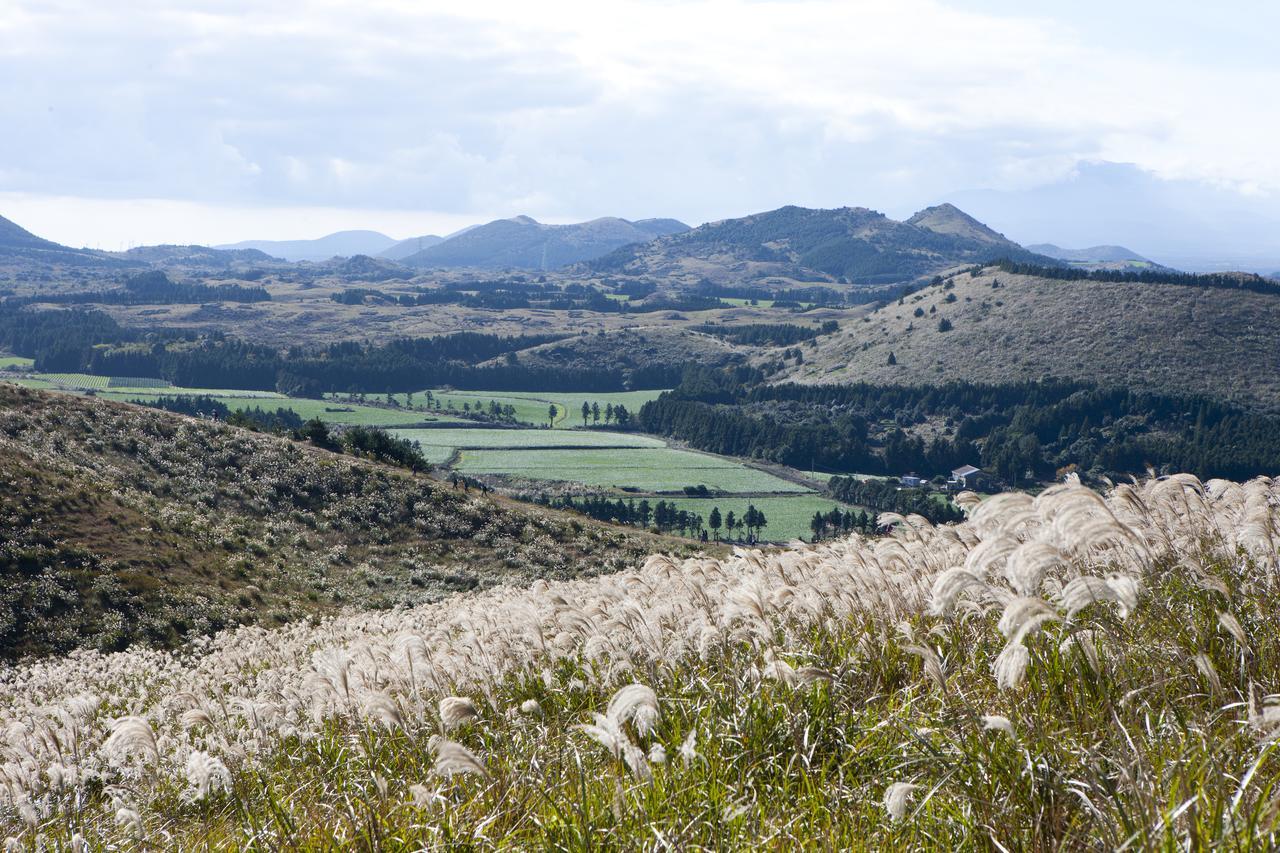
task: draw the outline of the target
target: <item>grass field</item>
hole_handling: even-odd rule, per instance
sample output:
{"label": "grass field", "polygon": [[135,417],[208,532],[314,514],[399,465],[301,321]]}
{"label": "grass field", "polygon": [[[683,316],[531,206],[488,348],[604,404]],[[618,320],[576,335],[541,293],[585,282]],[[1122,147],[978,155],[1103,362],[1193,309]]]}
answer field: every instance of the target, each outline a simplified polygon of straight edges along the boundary
{"label": "grass field", "polygon": [[526,449],[533,448],[664,448],[665,444],[662,440],[648,436],[624,433],[572,430],[540,429],[430,428],[426,429],[398,429],[390,431],[398,437],[417,442],[424,446],[444,446],[452,448]]}
{"label": "grass field", "polygon": [[744,515],[749,505],[764,513],[768,522],[763,532],[763,538],[776,541],[803,538],[807,541],[813,537],[810,522],[815,512],[828,513],[834,506],[846,512],[856,507],[813,494],[786,495],[753,498],[727,497],[697,498],[677,498],[669,499],[677,508],[700,514],[704,520],[709,518],[712,508],[718,507],[723,518],[730,510],[739,518]]}
{"label": "grass field", "polygon": [[807,489],[728,459],[667,448],[637,448],[625,450],[480,450],[464,451],[457,469],[464,473],[479,474],[508,474],[535,479],[568,481],[606,488],[626,488],[651,492],[677,491],[691,485],[701,485],[731,493],[763,492],[804,493]]}
{"label": "grass field", "polygon": [[16,368],[30,368],[34,363],[32,359],[15,356],[0,356],[0,370]]}
{"label": "grass field", "polygon": [[[459,418],[413,411],[388,409],[329,401],[289,398],[281,395],[251,396],[241,393],[228,395],[206,391],[199,394],[209,396],[233,410],[250,409],[256,407],[271,411],[281,408],[291,409],[305,420],[317,417],[326,422],[334,424],[370,426],[393,426],[426,422],[458,422]],[[101,398],[144,403],[161,396],[174,396],[171,388],[160,392],[113,391],[98,394]],[[336,411],[347,408],[351,411]]]}
{"label": "grass field", "polygon": [[[552,403],[558,408],[554,425],[580,425],[582,403],[598,404],[603,413],[608,405],[623,405],[634,415],[644,403],[657,398],[663,390],[596,393],[449,391],[439,391],[432,389],[433,400],[438,399],[447,414],[449,403],[456,410],[461,410],[464,404],[485,409],[491,401],[515,407],[517,421],[542,426],[548,422],[548,410]],[[413,405],[425,409],[427,401],[426,391],[413,393]],[[408,406],[408,394],[401,394],[394,397],[402,405]]]}

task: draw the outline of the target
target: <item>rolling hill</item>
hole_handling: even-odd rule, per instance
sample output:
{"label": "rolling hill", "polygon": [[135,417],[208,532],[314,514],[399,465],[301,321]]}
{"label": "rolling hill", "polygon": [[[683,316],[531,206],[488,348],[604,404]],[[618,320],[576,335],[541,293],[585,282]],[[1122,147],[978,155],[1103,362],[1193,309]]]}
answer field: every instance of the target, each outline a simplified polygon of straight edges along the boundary
{"label": "rolling hill", "polygon": [[1027,245],[1028,250],[1084,269],[1118,271],[1165,271],[1171,269],[1149,259],[1126,247],[1113,245],[1101,245],[1078,249],[1068,249],[1049,243]]}
{"label": "rolling hill", "polygon": [[1004,257],[1025,258],[1033,254],[952,206],[942,205],[921,211],[903,223],[867,208],[812,209],[790,206],[764,213],[706,224],[690,231],[657,239],[647,244],[624,247],[588,265],[596,272],[666,278],[691,283],[703,279],[722,284],[787,279],[799,282],[839,282],[874,285],[908,282],[960,266]]}
{"label": "rolling hill", "polygon": [[412,255],[443,242],[445,238],[435,235],[424,235],[399,241],[378,253],[378,257],[395,261],[401,261]]}
{"label": "rolling hill", "polygon": [[0,266],[11,267],[87,267],[124,268],[130,265],[126,262],[105,253],[84,249],[75,249],[39,237],[0,215]]}
{"label": "rolling hill", "polygon": [[274,257],[290,261],[322,261],[336,256],[347,257],[360,254],[367,255],[376,255],[398,243],[395,239],[374,231],[350,230],[337,232],[316,239],[279,241],[263,240],[250,240],[213,247],[221,250],[255,249]]}
{"label": "rolling hill", "polygon": [[684,224],[671,219],[652,219],[633,222],[619,218],[607,217],[576,224],[558,225],[542,224],[526,215],[499,220],[466,230],[432,246],[403,258],[401,262],[411,266],[445,268],[470,267],[495,269],[510,268],[549,270],[596,258],[625,245],[647,242],[655,238],[689,230]]}
{"label": "rolling hill", "polygon": [[90,646],[115,650],[136,642],[164,646],[239,623],[278,624],[355,605],[376,608],[431,601],[458,589],[621,568],[654,548],[682,547],[672,540],[621,530],[544,509],[460,491],[425,477],[271,436],[124,404],[0,385],[0,658]]}
{"label": "rolling hill", "polygon": [[1280,375],[1263,365],[1280,365],[1280,295],[1182,285],[1133,282],[1069,281],[1011,274],[989,267],[976,276],[961,274],[873,311],[861,322],[844,324],[838,334],[821,338],[799,366],[787,369],[786,377],[803,382],[865,381],[910,384],[961,380],[997,382],[1031,380],[1049,376],[1167,392],[1192,392],[1267,410],[1280,410]]}

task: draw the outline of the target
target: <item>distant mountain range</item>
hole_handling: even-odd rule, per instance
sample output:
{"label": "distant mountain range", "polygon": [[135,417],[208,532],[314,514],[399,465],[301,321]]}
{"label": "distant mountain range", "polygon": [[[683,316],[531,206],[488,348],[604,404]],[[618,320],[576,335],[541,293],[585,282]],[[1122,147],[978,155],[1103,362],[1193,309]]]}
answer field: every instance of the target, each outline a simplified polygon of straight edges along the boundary
{"label": "distant mountain range", "polygon": [[378,257],[396,261],[401,261],[410,256],[443,242],[446,238],[435,235],[426,235],[399,241],[378,253]]}
{"label": "distant mountain range", "polygon": [[216,249],[231,250],[254,249],[273,257],[291,261],[324,261],[336,256],[349,257],[356,255],[377,255],[395,246],[398,241],[379,232],[360,230],[336,232],[317,239],[280,241],[260,240],[250,240],[216,246]]}
{"label": "distant mountain range", "polygon": [[843,282],[861,284],[886,284],[910,281],[959,266],[1002,258],[1054,263],[1051,259],[1032,253],[949,204],[924,209],[902,223],[867,208],[812,209],[790,206],[741,218],[720,221],[646,243],[624,247],[588,264],[594,271],[649,276],[663,276],[723,283],[770,279],[788,279],[804,282]]}
{"label": "distant mountain range", "polygon": [[1149,261],[1138,253],[1121,246],[1107,245],[1094,246],[1081,249],[1066,249],[1050,243],[1027,245],[1028,250],[1060,260],[1071,262],[1110,262],[1133,261]]}
{"label": "distant mountain range", "polygon": [[1099,270],[1124,271],[1160,271],[1170,269],[1155,262],[1126,247],[1113,245],[1101,245],[1078,249],[1066,249],[1051,243],[1029,244],[1026,248],[1030,251],[1068,263],[1076,267]]}
{"label": "distant mountain range", "polygon": [[657,237],[689,231],[688,225],[672,219],[649,219],[636,221],[607,217],[576,224],[554,225],[542,224],[526,215],[498,220],[459,233],[399,260],[409,266],[449,268],[463,267],[550,270],[597,258],[622,246],[650,241]]}

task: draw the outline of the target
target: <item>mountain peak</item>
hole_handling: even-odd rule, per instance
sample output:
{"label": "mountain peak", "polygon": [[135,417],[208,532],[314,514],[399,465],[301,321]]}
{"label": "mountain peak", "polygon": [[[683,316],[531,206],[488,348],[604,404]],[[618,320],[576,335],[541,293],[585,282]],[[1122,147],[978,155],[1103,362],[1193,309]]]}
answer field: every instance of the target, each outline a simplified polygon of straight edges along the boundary
{"label": "mountain peak", "polygon": [[989,243],[1005,243],[1009,242],[1005,236],[993,230],[981,222],[950,203],[944,203],[920,210],[907,220],[907,224],[942,234],[963,237]]}

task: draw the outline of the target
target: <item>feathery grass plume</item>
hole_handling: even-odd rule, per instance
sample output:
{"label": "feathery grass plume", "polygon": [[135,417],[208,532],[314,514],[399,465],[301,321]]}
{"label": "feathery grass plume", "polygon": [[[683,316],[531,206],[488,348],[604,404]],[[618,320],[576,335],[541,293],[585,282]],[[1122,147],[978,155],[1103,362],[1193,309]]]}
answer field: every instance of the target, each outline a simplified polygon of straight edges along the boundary
{"label": "feathery grass plume", "polygon": [[617,727],[630,720],[634,723],[637,733],[644,737],[651,733],[660,713],[657,696],[651,688],[638,683],[633,683],[617,690],[607,706],[606,715]]}
{"label": "feathery grass plume", "polygon": [[210,756],[206,751],[191,751],[186,764],[186,772],[188,787],[186,794],[189,799],[195,801],[203,800],[212,794],[231,789],[232,783],[231,773],[219,758]]}
{"label": "feathery grass plume", "polygon": [[886,788],[883,799],[883,804],[891,820],[895,822],[904,818],[907,810],[909,797],[919,786],[915,784],[900,782],[894,782]]}
{"label": "feathery grass plume", "polygon": [[1242,626],[1236,617],[1231,613],[1227,611],[1218,611],[1217,616],[1217,621],[1220,627],[1227,633],[1243,648],[1248,648],[1248,638]]}
{"label": "feathery grass plume", "polygon": [[1029,597],[1037,595],[1048,571],[1064,563],[1065,555],[1053,544],[1042,541],[1031,541],[1021,545],[1012,552],[1006,561],[1005,572],[1009,583],[1020,596]]}
{"label": "feathery grass plume", "polygon": [[922,663],[923,671],[939,690],[945,690],[945,675],[940,658],[932,647],[925,645],[907,645],[903,650],[920,658]]}
{"label": "feathery grass plume", "polygon": [[1023,682],[1030,659],[1029,651],[1024,644],[1011,642],[1004,647],[992,667],[999,688],[1003,690],[1016,688]]}
{"label": "feathery grass plume", "polygon": [[1215,667],[1211,660],[1205,653],[1202,652],[1195,655],[1193,660],[1197,669],[1208,684],[1211,690],[1215,694],[1220,694],[1222,691],[1222,683]]}
{"label": "feathery grass plume", "polygon": [[810,686],[820,683],[829,683],[833,681],[834,677],[832,673],[819,667],[813,666],[804,666],[794,671],[801,685]]}
{"label": "feathery grass plume", "polygon": [[1011,644],[1020,644],[1028,636],[1033,634],[1046,622],[1059,620],[1058,614],[1043,600],[1037,597],[1022,597],[1011,600],[1006,606],[998,623],[997,627]]}
{"label": "feathery grass plume", "polygon": [[1099,668],[1099,658],[1096,643],[1096,635],[1094,631],[1086,629],[1073,632],[1061,641],[1059,645],[1059,654],[1066,656],[1079,652],[1092,672],[1097,672]]}
{"label": "feathery grass plume", "polygon": [[683,764],[688,765],[698,758],[697,748],[697,734],[696,729],[691,729],[679,748],[679,754]]}
{"label": "feathery grass plume", "polygon": [[624,743],[629,744],[629,739],[613,720],[605,715],[593,713],[594,724],[577,724],[572,727],[577,730],[581,731],[608,751],[615,758],[621,758]]}
{"label": "feathery grass plume", "polygon": [[1067,582],[1057,595],[1060,604],[1067,612],[1067,619],[1073,619],[1078,612],[1092,604],[1100,602],[1115,602],[1121,618],[1126,618],[1137,605],[1138,587],[1137,581],[1131,577],[1116,575],[1106,578],[1087,575],[1082,575]]}
{"label": "feathery grass plume", "polygon": [[154,733],[149,722],[139,716],[127,716],[115,720],[111,725],[111,733],[104,744],[104,751],[123,763],[132,755],[140,755],[147,761],[156,761],[159,757],[159,751]]}
{"label": "feathery grass plume", "polygon": [[1011,722],[1007,717],[1000,715],[982,715],[983,726],[983,730],[993,730],[1003,732],[1011,736],[1015,736],[1014,728]]}
{"label": "feathery grass plume", "polygon": [[760,672],[761,678],[777,681],[790,687],[796,685],[799,679],[795,670],[790,664],[783,660],[774,658],[769,660]]}
{"label": "feathery grass plume", "polygon": [[461,775],[477,775],[488,778],[489,774],[477,756],[464,746],[454,741],[441,739],[435,745],[435,760],[431,774],[444,778],[449,778]]}
{"label": "feathery grass plume", "polygon": [[144,831],[141,816],[137,810],[125,807],[119,807],[115,814],[115,822],[117,826],[129,832],[135,838],[141,841]]}
{"label": "feathery grass plume", "polygon": [[527,699],[520,704],[520,713],[531,716],[541,716],[542,712],[541,704],[534,699]]}
{"label": "feathery grass plume", "polygon": [[952,567],[938,576],[932,587],[930,611],[933,615],[947,616],[954,610],[956,603],[964,592],[971,588],[987,592],[988,586],[984,580],[963,567]]}
{"label": "feathery grass plume", "polygon": [[204,708],[199,707],[186,710],[180,717],[181,724],[184,729],[189,731],[199,726],[204,725],[211,729],[214,728],[214,722],[210,713]]}
{"label": "feathery grass plume", "polygon": [[650,748],[648,755],[648,760],[650,764],[663,765],[667,764],[667,755],[665,747],[661,743],[655,742]]}
{"label": "feathery grass plume", "polygon": [[363,698],[363,710],[367,716],[377,720],[390,729],[403,728],[405,723],[401,711],[399,703],[385,691],[379,691]]}
{"label": "feathery grass plume", "polygon": [[478,710],[471,698],[456,696],[450,696],[440,700],[438,707],[442,727],[446,732],[471,721],[478,717]]}

